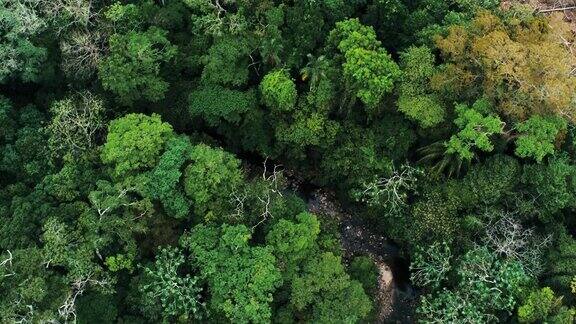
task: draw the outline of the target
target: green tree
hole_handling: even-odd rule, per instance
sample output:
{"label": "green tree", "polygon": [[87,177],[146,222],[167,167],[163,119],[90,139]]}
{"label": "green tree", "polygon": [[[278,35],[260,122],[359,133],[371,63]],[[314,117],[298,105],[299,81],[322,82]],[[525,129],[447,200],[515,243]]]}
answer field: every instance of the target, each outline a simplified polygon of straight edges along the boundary
{"label": "green tree", "polygon": [[[3,101],[5,121],[9,127],[5,129],[6,134],[0,143],[0,179],[10,176],[12,180],[31,182],[34,184],[38,183],[43,177],[51,171],[49,152],[46,148],[48,139],[46,133],[42,127],[47,120],[46,115],[34,106],[30,105],[22,107],[13,107],[11,101]],[[10,124],[15,127],[11,129]]]}
{"label": "green tree", "polygon": [[155,114],[148,116],[141,114],[129,114],[110,122],[108,129],[108,133],[106,142],[102,148],[101,158],[104,163],[111,164],[114,168],[115,174],[122,175],[135,171],[140,171],[154,167],[157,163],[167,140],[173,137],[173,131],[170,125],[161,121],[160,116]]}
{"label": "green tree", "polygon": [[474,156],[472,149],[476,147],[481,150],[488,152],[492,151],[494,147],[490,139],[492,135],[502,133],[504,124],[499,117],[492,115],[484,116],[487,109],[484,107],[489,104],[479,99],[471,108],[462,104],[457,105],[455,109],[458,116],[453,122],[459,127],[459,132],[451,137],[447,144],[446,154],[457,154],[464,160],[471,160]]}
{"label": "green tree", "polygon": [[196,214],[206,220],[221,221],[230,216],[231,212],[231,207],[230,202],[233,192],[238,189],[243,182],[244,176],[240,168],[240,161],[233,155],[218,148],[212,148],[204,144],[199,144],[192,149],[190,155],[191,163],[185,168],[184,187],[186,194],[192,201]]}
{"label": "green tree", "polygon": [[145,20],[144,13],[141,6],[131,3],[127,4],[123,4],[119,2],[115,2],[106,8],[104,13],[104,17],[111,23],[113,28],[115,32],[125,33],[134,30],[139,29],[142,25]]}
{"label": "green tree", "polygon": [[285,23],[283,27],[283,32],[285,40],[284,48],[286,52],[287,60],[289,66],[298,68],[304,65],[306,55],[314,52],[317,47],[322,43],[327,32],[326,28],[328,24],[322,13],[318,8],[319,3],[299,2],[292,6],[285,7]]}
{"label": "green tree", "polygon": [[516,128],[520,133],[520,134],[516,141],[515,155],[525,158],[530,157],[534,158],[537,162],[541,162],[545,155],[554,154],[555,148],[555,142],[560,132],[566,130],[567,124],[564,120],[558,117],[545,118],[540,116],[535,115],[524,122],[516,124]]}
{"label": "green tree", "polygon": [[[344,58],[342,66],[345,83],[345,91],[347,95],[359,98],[366,106],[368,113],[373,116],[378,110],[378,106],[385,94],[391,92],[395,81],[401,76],[401,71],[386,50],[380,47],[381,43],[377,39],[373,28],[362,25],[357,18],[339,21],[328,37],[328,43],[338,49]],[[344,106],[354,104],[354,98],[347,98],[342,101]]]}
{"label": "green tree", "polygon": [[96,292],[90,292],[80,297],[79,297],[76,308],[77,316],[77,322],[80,324],[88,324],[96,322],[101,323],[113,323],[117,320],[118,312],[117,301],[114,295],[108,295]]}
{"label": "green tree", "polygon": [[330,119],[326,113],[313,111],[309,106],[304,105],[289,116],[287,121],[280,121],[276,122],[276,127],[275,134],[278,141],[286,146],[289,151],[288,155],[292,156],[299,159],[304,159],[306,156],[305,149],[316,148],[326,148],[333,144],[340,129],[340,124],[336,121]]}
{"label": "green tree", "polygon": [[[221,2],[215,2],[199,0],[187,0],[183,2],[192,9],[192,24],[197,32],[201,33],[205,33],[216,37],[220,37],[226,35],[237,35],[246,30],[247,25],[246,16],[252,12],[250,7],[251,3],[247,2],[232,0],[224,0]],[[229,6],[237,5],[240,11],[227,10]]]}
{"label": "green tree", "polygon": [[342,185],[343,181],[348,185],[360,186],[364,182],[368,182],[379,176],[386,176],[390,174],[392,170],[392,164],[390,160],[386,155],[383,142],[378,140],[378,136],[374,131],[365,129],[351,123],[347,123],[341,127],[333,147],[333,149],[327,149],[321,163],[322,174],[322,181],[338,183]]}
{"label": "green tree", "polygon": [[84,156],[75,158],[66,155],[63,165],[60,170],[45,176],[37,185],[36,190],[42,193],[42,197],[46,198],[50,197],[59,202],[72,202],[82,200],[95,186],[95,180],[102,176],[97,169],[99,161],[96,157],[88,157]]}
{"label": "green tree", "polygon": [[435,126],[444,121],[445,115],[445,108],[439,103],[437,98],[433,95],[419,95],[415,96],[405,95],[401,95],[398,101],[398,110],[405,114],[409,118],[417,122],[423,128],[429,128]]}
{"label": "green tree", "polygon": [[381,101],[385,94],[389,93],[393,90],[394,83],[399,77],[401,73],[398,67],[389,54],[384,49],[372,50],[361,48],[355,48],[345,52],[345,57],[346,61],[343,65],[344,76],[348,86],[355,90],[355,94],[368,108],[371,113]]}
{"label": "green tree", "polygon": [[[88,194],[91,209],[80,214],[78,218],[78,226],[82,236],[86,238],[86,243],[93,249],[105,252],[100,254],[99,259],[106,259],[108,264],[115,258],[116,265],[129,270],[132,266],[137,253],[137,246],[136,235],[142,235],[149,230],[149,221],[153,211],[153,206],[151,201],[138,195],[137,190],[131,183],[111,183],[104,180],[96,181],[96,188]],[[121,265],[117,262],[121,260]]]}
{"label": "green tree", "polygon": [[574,318],[574,310],[571,310],[562,305],[562,298],[555,296],[554,291],[548,287],[544,287],[531,293],[523,304],[518,309],[518,321],[521,323],[533,323],[537,322],[564,323],[573,322]]}
{"label": "green tree", "polygon": [[329,252],[325,252],[310,259],[303,267],[301,273],[292,280],[292,289],[290,301],[295,310],[299,312],[304,312],[309,314],[305,321],[324,323],[332,322],[351,323],[362,320],[369,313],[372,308],[371,302],[365,293],[360,282],[350,279],[343,266],[340,258]]}
{"label": "green tree", "polygon": [[502,155],[496,155],[487,159],[484,163],[475,165],[470,170],[461,180],[452,180],[446,183],[446,193],[449,201],[456,205],[458,209],[462,209],[466,210],[476,208],[480,205],[484,205],[488,206],[502,201],[510,192],[514,190],[519,183],[521,175],[521,167],[518,161],[510,156]]}
{"label": "green tree", "polygon": [[231,321],[237,323],[269,323],[272,317],[271,305],[273,292],[281,285],[282,279],[280,271],[276,267],[276,260],[270,247],[256,247],[248,245],[251,237],[250,231],[244,225],[232,226],[223,224],[220,228],[197,225],[190,233],[181,239],[182,244],[189,249],[192,254],[194,264],[199,267],[202,278],[207,280],[211,297],[209,303],[210,310],[223,315]]}
{"label": "green tree", "polygon": [[427,244],[431,241],[439,241],[454,237],[459,230],[460,225],[457,216],[457,206],[449,201],[444,203],[444,197],[440,191],[436,190],[431,190],[431,192],[425,194],[422,200],[417,201],[411,205],[410,212],[410,217],[409,230],[403,233],[404,238],[415,245],[423,245]]}
{"label": "green tree", "polygon": [[170,138],[167,142],[165,150],[154,169],[148,174],[144,175],[145,187],[145,195],[153,199],[159,199],[168,215],[179,219],[186,218],[189,213],[190,203],[185,197],[181,186],[179,185],[182,177],[181,167],[189,160],[190,153],[193,148],[188,138],[184,136]]}
{"label": "green tree", "polygon": [[547,164],[541,164],[525,165],[521,180],[526,187],[526,193],[533,202],[537,208],[537,216],[541,221],[548,222],[552,221],[562,209],[575,206],[576,202],[576,189],[574,186],[574,178],[576,175],[576,168],[563,156],[550,158]]}
{"label": "green tree", "polygon": [[283,277],[289,280],[298,272],[304,260],[311,256],[317,249],[316,241],[320,232],[320,224],[315,215],[305,212],[296,215],[297,223],[284,219],[279,220],[266,235],[266,241],[267,245],[273,247],[275,256],[277,257],[280,270],[282,271]]}
{"label": "green tree", "polygon": [[444,120],[446,113],[444,108],[437,95],[433,94],[430,85],[430,80],[436,70],[434,64],[434,57],[430,49],[424,45],[420,47],[411,47],[400,54],[400,67],[402,71],[402,75],[398,89],[399,94],[398,105],[398,110],[405,114],[409,118],[419,123],[420,127],[427,128],[435,126]]}
{"label": "green tree", "polygon": [[76,319],[79,324],[88,324],[97,322],[100,323],[112,323],[117,320],[118,312],[117,300],[116,300],[115,296],[108,294],[108,295],[93,291],[92,291],[78,298],[78,303],[76,307],[77,317]]}
{"label": "green tree", "polygon": [[576,240],[567,232],[566,228],[559,226],[559,230],[554,231],[555,240],[547,255],[547,268],[543,280],[544,284],[550,287],[556,292],[564,296],[564,300],[574,303],[574,296],[572,292],[571,285],[573,279],[576,275]]}
{"label": "green tree", "polygon": [[235,124],[237,124],[242,120],[242,116],[250,110],[255,108],[257,104],[253,91],[242,91],[229,89],[216,85],[211,85],[198,88],[192,91],[189,98],[189,111],[191,116],[201,116],[211,126],[215,127],[220,125],[224,121]]}
{"label": "green tree", "polygon": [[309,82],[311,90],[315,89],[320,83],[322,81],[328,77],[328,71],[332,69],[330,60],[327,59],[326,56],[322,55],[315,57],[311,54],[307,54],[308,62],[305,67],[301,69],[301,80]]}
{"label": "green tree", "polygon": [[497,321],[501,312],[511,312],[520,298],[529,279],[519,263],[502,259],[485,247],[475,247],[464,254],[457,263],[455,270],[457,277],[456,287],[450,291],[444,287],[440,292],[424,295],[417,310],[421,322],[425,323],[448,322],[484,323]]}
{"label": "green tree", "polygon": [[349,266],[349,273],[351,278],[361,283],[365,291],[371,295],[369,296],[374,296],[375,291],[378,287],[379,271],[378,265],[368,256],[358,256],[353,258]]}
{"label": "green tree", "polygon": [[[14,322],[18,320],[37,321],[46,321],[58,319],[57,311],[59,299],[65,298],[65,285],[43,265],[43,254],[41,249],[35,248],[29,248],[3,252],[0,256],[0,321],[5,322]],[[33,311],[29,311],[31,306]]]}
{"label": "green tree", "polygon": [[491,318],[482,313],[478,305],[473,301],[465,299],[458,294],[450,290],[444,289],[436,295],[431,296],[427,295],[423,296],[416,311],[419,318],[419,322],[429,324],[440,322],[441,323],[455,323],[459,322],[480,323],[485,323]]}
{"label": "green tree", "polygon": [[294,107],[296,103],[297,95],[296,86],[286,70],[282,69],[270,72],[263,78],[260,84],[260,90],[262,94],[263,101],[267,106],[273,110],[281,112],[291,111]]}
{"label": "green tree", "polygon": [[38,1],[14,0],[0,0],[0,26],[0,62],[2,62],[0,69],[0,83],[5,83],[11,79],[20,79],[25,82],[37,81],[42,69],[42,64],[45,60],[47,56],[47,52],[45,48],[41,47],[36,40],[41,32],[46,28],[46,23],[43,19],[38,11],[37,6]]}
{"label": "green tree", "polygon": [[109,40],[110,53],[99,63],[99,76],[104,88],[116,94],[122,103],[130,105],[136,100],[145,99],[151,101],[157,101],[163,99],[169,85],[160,75],[162,64],[173,58],[177,51],[177,47],[171,44],[166,37],[168,32],[156,27],[152,27],[144,32],[131,31],[125,34],[113,34]]}
{"label": "green tree", "polygon": [[201,78],[204,83],[211,84],[217,84],[223,86],[242,86],[248,81],[249,69],[248,71],[249,61],[250,49],[245,39],[238,37],[225,37],[217,40],[208,50],[206,54],[201,58],[204,65]]}
{"label": "green tree", "polygon": [[463,291],[468,291],[470,300],[477,303],[488,312],[492,314],[499,310],[509,311],[513,310],[524,289],[524,285],[528,283],[529,279],[518,262],[514,261],[503,260],[497,257],[495,253],[491,252],[486,248],[480,247],[469,251],[463,256],[456,270],[460,278],[460,286]]}

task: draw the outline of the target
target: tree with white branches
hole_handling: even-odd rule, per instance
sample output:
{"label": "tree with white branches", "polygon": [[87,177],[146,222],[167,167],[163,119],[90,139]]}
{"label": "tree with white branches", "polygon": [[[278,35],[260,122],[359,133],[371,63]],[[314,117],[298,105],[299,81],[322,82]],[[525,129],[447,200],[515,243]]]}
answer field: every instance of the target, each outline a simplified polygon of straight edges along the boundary
{"label": "tree with white branches", "polygon": [[59,101],[54,102],[50,108],[50,110],[53,116],[50,123],[47,128],[50,135],[49,143],[54,152],[71,153],[75,155],[94,148],[100,131],[104,128],[105,122],[104,118],[105,108],[102,100],[96,96],[87,91],[78,93]]}
{"label": "tree with white branches", "polygon": [[514,219],[514,214],[503,212],[497,218],[498,220],[486,225],[485,244],[498,254],[503,256],[508,259],[519,262],[523,267],[525,272],[532,277],[536,277],[544,271],[543,254],[546,249],[552,242],[551,236],[539,237],[534,231],[534,229],[524,227],[518,220]]}
{"label": "tree with white branches", "polygon": [[371,182],[365,183],[363,189],[355,192],[357,199],[371,206],[382,206],[392,213],[402,210],[407,204],[408,193],[414,189],[419,176],[423,173],[420,169],[415,168],[405,163],[398,169],[393,168],[391,176],[385,177],[380,177]]}

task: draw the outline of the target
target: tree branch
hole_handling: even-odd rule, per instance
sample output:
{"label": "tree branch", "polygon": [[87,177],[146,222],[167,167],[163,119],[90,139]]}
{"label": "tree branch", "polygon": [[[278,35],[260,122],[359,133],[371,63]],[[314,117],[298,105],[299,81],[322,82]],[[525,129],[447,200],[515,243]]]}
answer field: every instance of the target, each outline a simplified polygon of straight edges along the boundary
{"label": "tree branch", "polygon": [[571,10],[576,9],[576,6],[571,6],[569,7],[554,8],[548,9],[544,9],[542,10],[540,9],[536,12],[541,13],[546,13],[560,11]]}

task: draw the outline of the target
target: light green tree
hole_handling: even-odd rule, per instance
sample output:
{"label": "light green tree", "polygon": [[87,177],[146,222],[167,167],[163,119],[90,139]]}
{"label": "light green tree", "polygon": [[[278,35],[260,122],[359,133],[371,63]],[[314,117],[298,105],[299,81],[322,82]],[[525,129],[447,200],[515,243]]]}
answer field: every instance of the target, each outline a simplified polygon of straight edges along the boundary
{"label": "light green tree", "polygon": [[232,193],[237,190],[244,180],[244,176],[240,168],[240,161],[233,155],[218,148],[212,148],[204,144],[199,144],[192,149],[190,155],[191,163],[185,168],[184,187],[186,194],[192,201],[195,211],[198,216],[203,217],[207,220],[217,221],[221,221],[231,214],[231,203]]}
{"label": "light green tree", "polygon": [[424,45],[420,47],[411,47],[400,54],[400,65],[402,72],[402,76],[400,80],[398,90],[399,94],[398,105],[398,110],[405,114],[409,118],[417,122],[422,128],[428,128],[437,125],[444,120],[446,114],[445,109],[438,96],[433,93],[430,88],[430,79],[435,74],[434,57],[430,49]]}
{"label": "light green tree", "polygon": [[289,76],[288,71],[282,69],[280,70],[273,71],[265,75],[260,84],[260,90],[262,94],[264,104],[273,110],[281,112],[289,111],[293,109],[296,103],[297,95],[296,87],[293,80]]}
{"label": "light green tree", "polygon": [[459,127],[459,132],[451,137],[446,144],[447,148],[446,153],[451,154],[457,154],[460,158],[470,161],[474,156],[473,148],[477,148],[483,151],[490,152],[494,147],[491,141],[491,136],[503,132],[504,124],[497,115],[487,115],[484,108],[486,104],[483,100],[478,100],[472,107],[462,104],[456,105],[455,110],[458,117],[453,121]]}
{"label": "light green tree", "polygon": [[297,223],[283,219],[279,220],[266,235],[266,244],[274,248],[274,253],[278,259],[284,278],[291,279],[297,273],[305,259],[311,256],[311,253],[317,252],[316,240],[320,231],[320,224],[315,215],[306,212],[296,215]]}
{"label": "light green tree", "polygon": [[154,114],[151,116],[140,114],[129,114],[110,122],[108,129],[108,133],[106,142],[102,148],[101,158],[104,163],[113,165],[116,175],[124,175],[130,172],[143,170],[155,167],[167,140],[174,136],[172,128],[169,124],[162,122],[159,115]]}
{"label": "light green tree", "polygon": [[575,311],[562,305],[562,297],[557,297],[552,289],[548,287],[545,287],[530,293],[524,304],[519,307],[517,312],[518,316],[518,321],[521,323],[534,323],[538,322],[551,323],[570,323],[574,321]]}
{"label": "light green tree", "polygon": [[518,123],[515,127],[520,134],[515,143],[516,145],[515,153],[517,156],[525,158],[530,157],[534,158],[537,162],[541,162],[546,155],[554,154],[555,150],[555,141],[559,133],[567,128],[567,124],[564,119],[557,117],[549,117],[547,118],[536,115],[534,115],[524,122]]}
{"label": "light green tree", "polygon": [[375,32],[372,27],[362,25],[356,17],[336,23],[328,38],[328,44],[338,49],[343,56],[342,66],[345,83],[345,91],[347,95],[352,97],[342,100],[344,109],[354,104],[354,98],[358,98],[365,104],[369,114],[374,115],[378,110],[378,106],[385,94],[390,93],[394,87],[394,83],[401,75],[400,69],[385,49],[381,48],[381,42],[377,40]]}

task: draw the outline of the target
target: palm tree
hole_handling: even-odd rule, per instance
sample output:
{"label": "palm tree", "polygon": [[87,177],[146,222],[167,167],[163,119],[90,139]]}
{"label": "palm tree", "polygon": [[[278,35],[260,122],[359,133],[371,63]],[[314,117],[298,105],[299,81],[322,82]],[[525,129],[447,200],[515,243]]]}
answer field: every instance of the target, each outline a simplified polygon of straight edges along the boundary
{"label": "palm tree", "polygon": [[310,85],[310,89],[315,88],[321,80],[327,76],[327,72],[330,67],[330,63],[328,59],[324,55],[320,55],[320,56],[316,58],[311,54],[307,54],[308,62],[306,66],[301,69],[301,77],[303,81],[309,80]]}
{"label": "palm tree", "polygon": [[467,170],[471,163],[471,160],[462,159],[458,154],[451,154],[446,152],[446,146],[445,141],[439,141],[421,148],[416,151],[421,158],[416,162],[419,164],[430,164],[430,174],[437,177],[444,173],[449,177],[456,176],[454,177],[459,177],[462,171]]}

